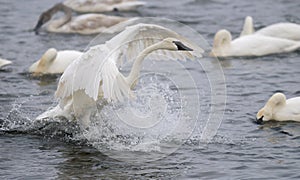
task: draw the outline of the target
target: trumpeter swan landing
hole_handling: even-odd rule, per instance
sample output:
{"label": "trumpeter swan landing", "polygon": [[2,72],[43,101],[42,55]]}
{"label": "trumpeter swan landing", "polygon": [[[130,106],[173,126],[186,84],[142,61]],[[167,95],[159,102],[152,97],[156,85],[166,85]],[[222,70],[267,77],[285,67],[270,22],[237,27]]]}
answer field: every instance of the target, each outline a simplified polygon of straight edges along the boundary
{"label": "trumpeter swan landing", "polygon": [[247,16],[245,19],[245,20],[242,32],[241,31],[241,36],[245,35],[254,34],[254,33],[257,34],[267,36],[280,38],[298,41],[300,41],[300,26],[299,24],[291,23],[279,23],[273,24],[258,30],[258,31],[255,32],[254,26],[253,23],[253,19],[251,16]]}
{"label": "trumpeter swan landing", "polygon": [[[47,22],[46,30],[49,32],[60,33],[67,33],[90,34],[94,34],[103,32],[108,33],[113,33],[123,30],[114,29],[114,32],[109,32],[109,28],[122,22],[132,19],[133,18],[128,18],[115,16],[111,16],[100,14],[88,14],[80,15],[72,18],[72,10],[61,3],[58,3],[48,10],[42,13],[39,18],[37,25],[35,26],[34,31],[37,33],[40,28]],[[64,16],[58,19],[51,20],[52,16],[60,11],[64,11]]]}
{"label": "trumpeter swan landing", "polygon": [[63,3],[67,6],[71,8],[73,10],[77,12],[84,13],[88,13],[86,12],[93,13],[105,12],[116,11],[132,11],[137,9],[137,8],[146,4],[147,3],[135,0],[74,0],[65,0]]}
{"label": "trumpeter swan landing", "polygon": [[30,73],[34,73],[34,75],[49,74],[59,74],[63,73],[66,68],[77,58],[84,53],[81,52],[72,50],[57,51],[57,50],[53,48],[49,48],[38,61],[34,63],[29,67],[29,71]]}
{"label": "trumpeter swan landing", "polygon": [[259,35],[254,34],[240,37],[233,40],[230,32],[224,29],[217,32],[214,38],[214,41],[212,51],[210,55],[215,56],[221,57],[234,56],[260,56],[279,53],[284,53],[294,51],[300,48],[300,42],[284,39],[265,36]]}
{"label": "trumpeter swan landing", "polygon": [[10,64],[13,63],[11,61],[3,59],[0,58],[0,68]]}
{"label": "trumpeter swan landing", "polygon": [[[202,57],[203,50],[199,47],[182,36],[171,30],[158,25],[148,24],[139,24],[130,26],[107,42],[103,44],[92,47],[85,53],[77,59],[68,67],[60,78],[55,96],[60,100],[59,105],[52,110],[48,111],[37,118],[40,119],[47,117],[63,116],[66,114],[74,113],[76,118],[80,120],[85,127],[89,125],[89,115],[97,100],[104,98],[107,102],[116,101],[121,101],[125,98],[129,98],[134,97],[132,90],[137,83],[144,59],[149,55],[152,57],[158,57],[153,55],[164,55],[164,59],[179,60],[193,59],[196,57]],[[118,66],[124,58],[128,61],[132,61],[133,63],[129,76],[125,76],[119,71]]]}
{"label": "trumpeter swan landing", "polygon": [[259,123],[270,120],[283,121],[295,121],[300,122],[300,97],[297,97],[286,100],[286,96],[282,93],[275,93],[267,102],[265,106],[261,109],[259,111],[256,116],[258,124]]}

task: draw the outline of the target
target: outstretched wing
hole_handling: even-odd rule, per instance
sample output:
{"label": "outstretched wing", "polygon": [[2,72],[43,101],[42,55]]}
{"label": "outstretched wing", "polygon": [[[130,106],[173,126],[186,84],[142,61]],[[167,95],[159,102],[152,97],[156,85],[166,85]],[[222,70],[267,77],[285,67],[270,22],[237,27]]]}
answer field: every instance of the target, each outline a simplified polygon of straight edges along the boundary
{"label": "outstretched wing", "polygon": [[150,24],[143,24],[141,23],[136,25],[130,26],[110,40],[106,42],[107,47],[112,51],[117,54],[118,58],[116,60],[117,64],[123,61],[123,60],[132,61],[136,58],[139,53],[147,47],[152,45],[166,38],[176,38],[184,44],[193,49],[193,51],[175,51],[159,50],[151,53],[149,57],[153,59],[161,60],[159,56],[163,55],[165,60],[180,60],[193,59],[196,57],[202,57],[204,50],[184,37],[175,32],[171,30],[158,25]]}
{"label": "outstretched wing", "polygon": [[115,59],[114,54],[110,55],[108,50],[104,44],[102,45],[94,46],[84,54],[75,60],[65,71],[60,79],[56,93],[56,97],[62,100],[67,99],[74,93],[79,90],[83,90],[89,97],[96,101],[98,98],[98,96],[102,96],[109,101],[114,100],[120,100],[124,97],[133,96],[129,86],[125,82],[124,76],[120,73],[114,60]]}
{"label": "outstretched wing", "polygon": [[125,79],[118,69],[118,65],[124,57],[129,61],[133,61],[139,53],[147,47],[160,41],[166,38],[175,38],[194,50],[190,52],[186,51],[156,51],[152,53],[157,54],[161,53],[165,55],[164,59],[193,59],[194,56],[198,57],[202,57],[203,50],[175,32],[157,25],[143,24],[139,24],[127,28],[122,32],[104,44],[95,46],[91,48],[85,53],[73,62],[66,70],[63,74],[59,82],[57,92],[56,90],[56,95],[62,102],[66,99],[69,99],[72,94],[79,90],[83,90],[90,97],[96,101],[100,95],[101,95],[109,101],[114,100],[121,100],[125,97],[133,96],[129,86],[126,82]]}

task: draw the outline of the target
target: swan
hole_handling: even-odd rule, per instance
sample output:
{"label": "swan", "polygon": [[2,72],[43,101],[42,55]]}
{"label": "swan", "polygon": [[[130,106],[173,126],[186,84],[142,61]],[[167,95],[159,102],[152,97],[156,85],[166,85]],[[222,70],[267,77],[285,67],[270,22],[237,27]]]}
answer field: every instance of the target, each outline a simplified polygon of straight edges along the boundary
{"label": "swan", "polygon": [[71,8],[73,10],[77,12],[84,13],[97,13],[101,12],[120,11],[129,11],[136,10],[138,7],[143,6],[147,3],[135,0],[74,0],[66,0],[62,3],[67,6]]}
{"label": "swan", "polygon": [[[114,33],[122,30],[115,29],[114,28],[115,32],[109,31],[108,28],[113,26],[125,21],[132,19],[138,19],[136,18],[128,18],[115,16],[111,16],[100,14],[88,14],[80,15],[76,17],[72,17],[72,10],[61,3],[58,3],[48,10],[42,13],[39,18],[38,22],[33,30],[38,34],[38,31],[44,24],[48,22],[46,29],[48,32],[59,33],[75,33],[88,35],[89,34],[94,34],[103,32],[108,33]],[[51,20],[52,16],[59,11],[64,11],[64,17],[55,20]],[[126,24],[123,25],[126,26]]]}
{"label": "swan", "polygon": [[13,62],[10,61],[5,59],[1,59],[0,57],[0,68],[10,64]]}
{"label": "swan", "polygon": [[291,23],[278,23],[270,25],[259,30],[255,32],[253,25],[253,19],[251,16],[247,16],[245,19],[245,20],[242,32],[241,31],[241,36],[252,34],[257,34],[261,35],[274,37],[292,40],[299,41],[300,41],[300,26],[299,24]]}
{"label": "swan", "polygon": [[[144,59],[149,56],[154,58],[162,54],[164,58],[174,60],[180,60],[193,59],[196,57],[202,57],[203,50],[199,47],[182,36],[171,30],[154,24],[140,24],[130,26],[107,42],[106,43],[94,46],[73,62],[64,72],[59,81],[55,96],[59,101],[58,106],[38,117],[38,119],[42,119],[48,117],[64,116],[66,114],[73,113],[77,118],[81,120],[84,127],[88,127],[90,110],[95,106],[95,102],[100,99],[104,99],[108,102],[117,101],[121,101],[125,98],[134,98],[132,90],[137,83]],[[128,76],[123,75],[118,68],[124,58],[128,61],[134,61],[131,70]]]}
{"label": "swan", "polygon": [[265,36],[255,34],[244,36],[237,38],[232,41],[232,37],[230,32],[224,29],[217,32],[214,38],[213,46],[212,50],[210,54],[212,56],[224,57],[231,56],[260,56],[278,53],[282,53],[289,52],[296,50],[300,47],[300,42],[284,39]]}
{"label": "swan", "polygon": [[34,63],[29,67],[29,71],[30,73],[34,73],[34,75],[47,74],[58,74],[63,73],[69,64],[84,53],[81,52],[72,50],[57,51],[55,48],[49,48],[38,61]]}
{"label": "swan", "polygon": [[282,121],[295,121],[300,122],[300,97],[297,97],[286,100],[286,96],[282,93],[275,93],[267,102],[265,106],[261,109],[259,111],[256,116],[257,120],[258,123],[262,123],[262,122],[271,120]]}

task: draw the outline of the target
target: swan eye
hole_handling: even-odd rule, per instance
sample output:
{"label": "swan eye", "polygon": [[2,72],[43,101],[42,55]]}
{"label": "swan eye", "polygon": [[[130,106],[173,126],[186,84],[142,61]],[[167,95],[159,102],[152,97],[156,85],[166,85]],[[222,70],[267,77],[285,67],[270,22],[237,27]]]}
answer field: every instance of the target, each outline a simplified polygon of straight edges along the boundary
{"label": "swan eye", "polygon": [[173,43],[178,47],[176,48],[180,51],[192,51],[194,50],[190,48],[183,44],[182,42],[178,41],[173,41]]}

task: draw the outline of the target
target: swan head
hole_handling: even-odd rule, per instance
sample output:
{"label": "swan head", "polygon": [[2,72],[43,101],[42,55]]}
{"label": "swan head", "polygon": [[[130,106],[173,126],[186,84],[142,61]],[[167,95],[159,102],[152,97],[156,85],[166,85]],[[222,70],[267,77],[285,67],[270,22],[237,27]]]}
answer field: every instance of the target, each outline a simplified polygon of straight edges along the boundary
{"label": "swan head", "polygon": [[43,25],[44,24],[48,22],[52,17],[52,15],[47,12],[45,12],[41,14],[39,18],[38,22],[35,27],[34,29],[35,33],[38,33],[38,31]]}
{"label": "swan head", "polygon": [[175,38],[167,38],[163,40],[160,44],[160,49],[165,49],[173,51],[193,51],[193,49],[189,47],[181,41]]}
{"label": "swan head", "polygon": [[258,112],[256,116],[256,122],[259,123],[260,123],[274,119],[273,118],[273,113],[280,107],[286,104],[286,98],[284,94],[282,93],[275,93],[267,102],[265,106],[261,109]]}
{"label": "swan head", "polygon": [[256,116],[256,123],[261,124],[266,121],[268,121],[272,119],[272,113],[271,109],[267,107],[263,107],[263,108],[259,110]]}
{"label": "swan head", "polygon": [[224,29],[222,29],[217,32],[214,38],[213,46],[212,51],[210,54],[212,56],[216,55],[217,56],[222,55],[222,50],[230,45],[232,38],[231,34],[228,30]]}

